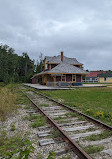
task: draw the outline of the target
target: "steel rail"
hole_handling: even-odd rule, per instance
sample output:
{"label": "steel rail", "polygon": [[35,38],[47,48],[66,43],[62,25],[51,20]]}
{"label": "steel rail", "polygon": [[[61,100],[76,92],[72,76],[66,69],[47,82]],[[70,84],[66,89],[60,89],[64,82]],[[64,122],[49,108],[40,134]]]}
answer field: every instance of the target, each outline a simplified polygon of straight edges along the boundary
{"label": "steel rail", "polygon": [[112,131],[112,127],[98,120],[83,113],[78,111],[73,108],[71,108],[71,107],[61,103],[57,101],[56,100],[49,97],[39,92],[32,90],[34,92],[50,100],[51,101],[52,101],[60,105],[61,106],[65,107],[70,110],[70,111],[75,112],[82,116],[83,116],[87,119],[93,122],[98,125],[102,126],[104,128],[110,130],[108,131]]}
{"label": "steel rail", "polygon": [[66,133],[58,126],[56,122],[53,121],[55,120],[53,120],[40,108],[39,108],[35,102],[25,93],[21,90],[23,93],[30,101],[36,108],[38,108],[39,112],[43,114],[51,124],[51,125],[57,129],[61,134],[61,135],[65,142],[69,144],[71,149],[72,149],[79,158],[84,159],[92,159],[91,156],[90,156],[80,147],[79,146],[76,142],[72,141],[72,139],[66,134],[68,133]]}

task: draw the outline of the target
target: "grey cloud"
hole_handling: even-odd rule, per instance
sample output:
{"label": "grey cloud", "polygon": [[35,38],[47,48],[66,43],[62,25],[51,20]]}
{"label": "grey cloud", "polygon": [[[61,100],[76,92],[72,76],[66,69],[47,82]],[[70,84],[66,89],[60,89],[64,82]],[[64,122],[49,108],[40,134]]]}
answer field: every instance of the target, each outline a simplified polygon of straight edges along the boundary
{"label": "grey cloud", "polygon": [[111,61],[112,55],[112,20],[112,2],[109,0],[68,0],[59,0],[55,1],[51,0],[46,0],[42,1],[38,0],[5,0],[1,0],[0,11],[0,43],[7,44],[11,47],[13,47],[18,54],[20,54],[27,51],[31,58],[37,59],[40,52],[50,56],[58,55],[62,49],[65,55],[69,57],[76,57],[80,61],[84,63],[84,67],[91,70],[100,69],[112,69]]}

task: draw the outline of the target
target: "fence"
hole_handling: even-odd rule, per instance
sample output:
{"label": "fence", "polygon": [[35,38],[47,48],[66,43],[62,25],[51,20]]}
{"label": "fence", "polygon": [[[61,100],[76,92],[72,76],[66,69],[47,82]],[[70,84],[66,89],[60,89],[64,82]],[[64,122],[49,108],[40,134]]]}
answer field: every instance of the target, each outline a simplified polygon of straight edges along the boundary
{"label": "fence", "polygon": [[98,81],[96,80],[84,80],[81,82],[86,83],[98,83]]}

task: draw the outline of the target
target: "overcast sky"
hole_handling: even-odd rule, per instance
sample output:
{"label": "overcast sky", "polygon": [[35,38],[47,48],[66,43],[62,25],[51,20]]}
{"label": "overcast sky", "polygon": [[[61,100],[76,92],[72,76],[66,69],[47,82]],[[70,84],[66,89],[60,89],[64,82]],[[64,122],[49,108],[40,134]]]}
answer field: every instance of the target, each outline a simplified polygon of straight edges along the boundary
{"label": "overcast sky", "polygon": [[37,59],[41,51],[45,56],[52,56],[60,54],[61,51],[64,51],[64,55],[70,57],[74,57],[78,59],[78,61],[83,63],[85,69],[94,70],[102,69],[107,70],[112,70],[112,0],[0,0],[0,43],[9,45],[10,47],[14,48],[16,53],[20,55],[24,52],[28,52],[29,56],[34,59]]}

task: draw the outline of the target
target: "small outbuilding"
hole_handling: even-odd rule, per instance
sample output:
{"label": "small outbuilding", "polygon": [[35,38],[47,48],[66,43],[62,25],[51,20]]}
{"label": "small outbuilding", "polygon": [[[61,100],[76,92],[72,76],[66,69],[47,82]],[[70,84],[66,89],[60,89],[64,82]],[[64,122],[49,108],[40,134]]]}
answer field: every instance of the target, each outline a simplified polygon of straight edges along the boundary
{"label": "small outbuilding", "polygon": [[101,83],[112,83],[112,72],[105,72],[107,73],[98,74],[98,79],[99,77],[98,81]]}
{"label": "small outbuilding", "polygon": [[107,73],[104,71],[92,71],[90,72],[86,75],[85,80],[84,82],[91,83],[95,83],[99,82],[98,79],[99,81],[98,74]]}

